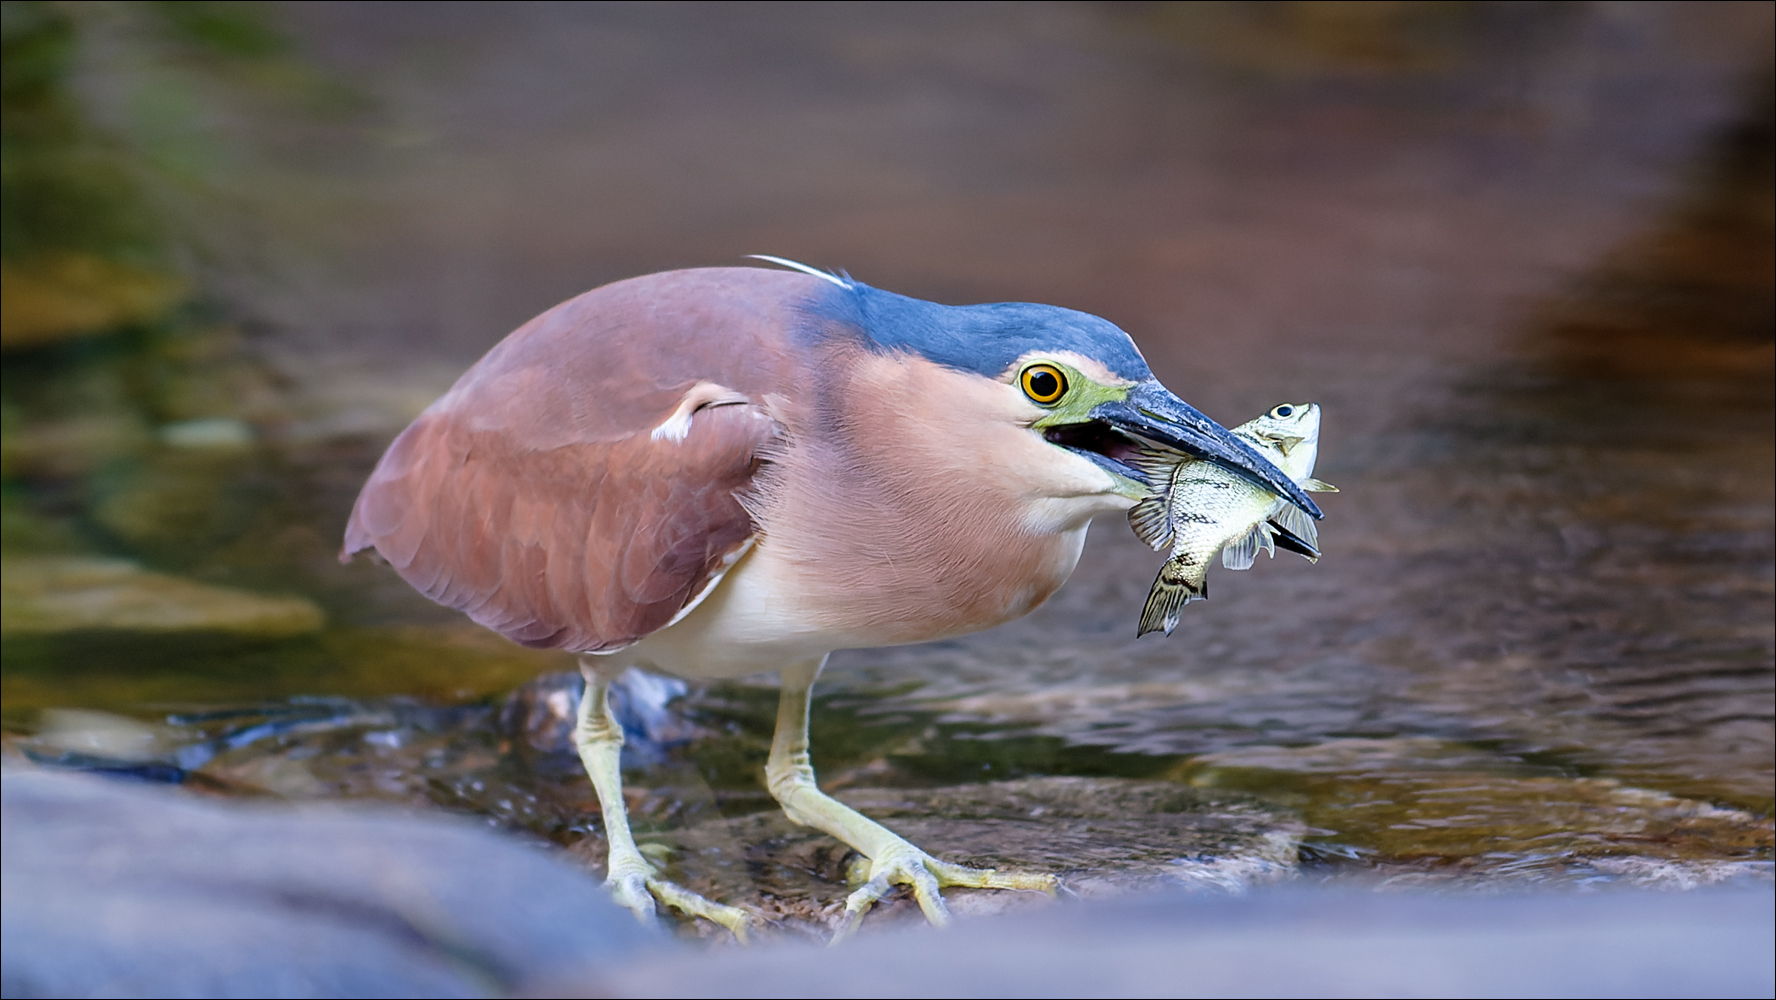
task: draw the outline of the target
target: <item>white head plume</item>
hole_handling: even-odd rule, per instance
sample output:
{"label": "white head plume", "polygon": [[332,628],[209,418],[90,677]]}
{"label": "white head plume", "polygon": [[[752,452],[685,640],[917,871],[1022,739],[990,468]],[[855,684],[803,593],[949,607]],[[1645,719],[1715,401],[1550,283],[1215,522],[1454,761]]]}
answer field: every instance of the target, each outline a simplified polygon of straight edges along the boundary
{"label": "white head plume", "polygon": [[831,273],[791,260],[775,256],[758,254],[750,254],[746,257],[769,262],[811,275],[849,290],[853,287],[849,282]]}

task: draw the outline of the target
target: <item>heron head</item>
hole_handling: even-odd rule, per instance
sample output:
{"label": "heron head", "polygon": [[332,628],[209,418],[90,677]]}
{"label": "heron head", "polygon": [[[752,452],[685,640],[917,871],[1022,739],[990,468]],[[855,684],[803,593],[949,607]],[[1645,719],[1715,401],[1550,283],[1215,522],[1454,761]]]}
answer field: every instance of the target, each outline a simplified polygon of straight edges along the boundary
{"label": "heron head", "polygon": [[1236,436],[1163,386],[1154,376],[1128,334],[1097,316],[1058,307],[1029,303],[946,306],[875,289],[854,280],[834,281],[843,291],[832,290],[819,311],[864,334],[877,352],[913,354],[950,370],[984,379],[968,392],[998,392],[1004,405],[995,409],[1043,440],[1056,467],[1084,461],[1107,475],[1099,491],[1136,501],[1150,493],[1152,485],[1132,459],[1144,451],[1167,449],[1216,462],[1293,503],[1317,519],[1321,510],[1289,476]]}

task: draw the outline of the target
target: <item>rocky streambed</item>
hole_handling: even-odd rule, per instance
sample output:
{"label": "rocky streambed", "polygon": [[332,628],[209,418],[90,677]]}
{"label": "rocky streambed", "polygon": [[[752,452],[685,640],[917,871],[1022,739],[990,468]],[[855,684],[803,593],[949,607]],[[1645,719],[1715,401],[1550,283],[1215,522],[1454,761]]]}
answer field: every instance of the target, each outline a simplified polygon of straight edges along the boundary
{"label": "rocky streambed", "polygon": [[[1096,526],[1075,580],[1029,619],[960,641],[838,654],[817,691],[812,751],[825,786],[949,858],[1055,871],[1079,897],[1166,886],[1208,900],[1282,883],[1485,893],[1626,886],[1691,889],[1771,879],[1773,534],[1769,18],[1766,6],[1325,5],[1272,18],[1244,8],[957,7],[930,23],[887,8],[817,15],[552,6],[415,22],[388,4],[265,7],[282,19],[203,35],[161,6],[79,8],[7,7],[37,89],[8,90],[7,122],[47,122],[7,204],[60,204],[71,163],[94,167],[79,219],[6,246],[1,706],[8,759],[27,768],[97,772],[247,803],[369,803],[470,818],[595,877],[604,851],[596,801],[564,739],[576,686],[565,657],[520,649],[424,602],[381,566],[336,562],[345,511],[386,441],[498,337],[547,305],[608,279],[768,251],[847,268],[872,284],[944,301],[1040,299],[1100,312],[1132,332],[1162,380],[1226,423],[1293,399],[1324,406],[1325,559],[1223,574],[1171,639],[1133,637],[1156,558],[1115,522]],[[629,800],[642,841],[676,879],[755,912],[783,938],[820,937],[848,887],[848,852],[783,820],[759,782],[777,697],[767,678],[693,689],[641,677],[624,685]],[[1026,894],[958,893],[965,912],[1047,906]],[[185,131],[157,132],[155,108],[194,108]],[[903,899],[870,919],[884,928],[913,918]],[[284,39],[218,51],[204,37]]]}

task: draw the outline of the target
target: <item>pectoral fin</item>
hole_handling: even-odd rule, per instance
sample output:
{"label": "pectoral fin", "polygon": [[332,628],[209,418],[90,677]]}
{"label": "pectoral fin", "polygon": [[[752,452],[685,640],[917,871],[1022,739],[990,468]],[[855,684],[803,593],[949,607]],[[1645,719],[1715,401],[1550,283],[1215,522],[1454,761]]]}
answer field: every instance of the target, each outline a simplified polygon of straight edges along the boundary
{"label": "pectoral fin", "polygon": [[1300,483],[1302,489],[1311,492],[1340,492],[1337,487],[1315,478],[1308,478]]}
{"label": "pectoral fin", "polygon": [[1285,436],[1281,435],[1271,436],[1266,435],[1269,439],[1283,455],[1288,456],[1296,446],[1302,443],[1306,439],[1300,436]]}
{"label": "pectoral fin", "polygon": [[1274,513],[1270,522],[1277,547],[1303,555],[1311,562],[1317,562],[1320,555],[1317,545],[1317,534],[1313,522],[1303,515],[1291,518],[1291,514],[1299,515],[1299,510],[1291,505],[1281,505],[1280,509]]}
{"label": "pectoral fin", "polygon": [[1247,570],[1253,565],[1256,555],[1260,550],[1269,548],[1273,551],[1270,534],[1272,530],[1267,522],[1261,522],[1252,527],[1242,538],[1226,546],[1222,552],[1222,562],[1227,569],[1240,571]]}
{"label": "pectoral fin", "polygon": [[1153,448],[1142,452],[1128,459],[1126,463],[1148,477],[1156,489],[1162,489],[1171,482],[1177,468],[1196,460],[1192,456],[1167,449]]}
{"label": "pectoral fin", "polygon": [[1166,496],[1151,496],[1141,501],[1129,510],[1127,517],[1134,532],[1141,540],[1157,551],[1163,551],[1170,546],[1173,536]]}
{"label": "pectoral fin", "polygon": [[[1277,505],[1270,518],[1270,522],[1280,533],[1288,535],[1313,553],[1312,557],[1317,559],[1318,553],[1317,527],[1312,519],[1300,511],[1297,507],[1285,503]],[[1295,552],[1301,549],[1290,549]]]}

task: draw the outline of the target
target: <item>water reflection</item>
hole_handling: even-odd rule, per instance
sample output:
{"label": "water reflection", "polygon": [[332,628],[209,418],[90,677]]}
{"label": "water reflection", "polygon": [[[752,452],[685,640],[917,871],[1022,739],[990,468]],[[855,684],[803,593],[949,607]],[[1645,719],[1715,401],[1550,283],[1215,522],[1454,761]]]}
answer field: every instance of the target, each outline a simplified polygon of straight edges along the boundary
{"label": "water reflection", "polygon": [[[1161,377],[1220,418],[1309,398],[1325,405],[1326,559],[1225,575],[1170,640],[1133,634],[1156,559],[1119,524],[1099,524],[1075,581],[1030,619],[968,640],[840,655],[819,693],[812,740],[825,782],[941,852],[977,862],[1056,868],[1081,892],[1162,881],[1221,889],[1298,876],[1489,886],[1513,880],[1695,884],[1769,872],[1772,846],[1772,396],[1770,86],[1743,86],[1768,56],[1764,7],[1348,5],[959,8],[937,15],[680,8],[454,7],[419,26],[394,7],[346,4],[286,11],[290,47],[378,103],[368,116],[306,123],[313,150],[293,149],[288,114],[238,124],[231,141],[290,154],[237,173],[302,207],[287,228],[338,256],[280,262],[280,277],[229,275],[227,291],[106,335],[7,344],[4,707],[8,746],[41,761],[182,781],[223,794],[383,799],[470,812],[600,862],[596,802],[563,738],[575,683],[561,657],[517,649],[423,603],[384,569],[333,561],[349,501],[386,439],[491,340],[549,303],[611,277],[765,251],[846,266],[878,285],[940,299],[1041,298],[1104,313],[1134,332]],[[636,828],[677,879],[799,929],[822,926],[848,875],[844,850],[786,825],[759,784],[776,694],[745,683],[697,688],[630,726]],[[99,583],[33,587],[66,559],[109,560],[111,601],[135,607],[131,580],[192,613],[296,600],[299,629],[52,627],[57,606],[92,607]],[[85,89],[102,120],[130,128],[110,94],[137,69],[95,57]],[[127,49],[127,24],[92,28]]]}

